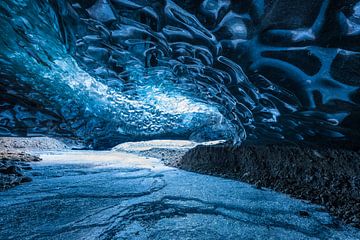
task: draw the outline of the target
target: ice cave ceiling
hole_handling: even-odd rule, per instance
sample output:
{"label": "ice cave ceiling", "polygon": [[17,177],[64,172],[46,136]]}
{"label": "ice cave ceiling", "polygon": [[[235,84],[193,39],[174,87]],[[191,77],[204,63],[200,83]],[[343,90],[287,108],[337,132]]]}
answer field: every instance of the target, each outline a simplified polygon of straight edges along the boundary
{"label": "ice cave ceiling", "polygon": [[95,146],[108,146],[131,139],[162,138],[188,138],[199,141],[206,140],[227,139],[239,144],[244,141],[309,141],[329,139],[342,139],[348,141],[360,141],[360,2],[353,0],[203,0],[0,0],[0,135],[52,135],[84,140]]}

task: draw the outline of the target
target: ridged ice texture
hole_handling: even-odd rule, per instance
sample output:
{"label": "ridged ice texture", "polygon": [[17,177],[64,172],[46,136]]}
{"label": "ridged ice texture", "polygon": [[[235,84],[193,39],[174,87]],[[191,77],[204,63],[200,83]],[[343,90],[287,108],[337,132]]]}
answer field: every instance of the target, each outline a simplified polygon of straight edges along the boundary
{"label": "ridged ice texture", "polygon": [[242,1],[218,0],[193,1],[187,0],[168,1],[136,0],[3,0],[0,4],[0,93],[0,129],[2,135],[49,134],[91,140],[95,146],[109,146],[128,139],[161,138],[189,138],[200,141],[204,140],[227,139],[239,144],[246,139],[253,141],[291,141],[338,138],[355,141],[359,140],[360,106],[360,3],[356,1],[282,0],[246,0]]}

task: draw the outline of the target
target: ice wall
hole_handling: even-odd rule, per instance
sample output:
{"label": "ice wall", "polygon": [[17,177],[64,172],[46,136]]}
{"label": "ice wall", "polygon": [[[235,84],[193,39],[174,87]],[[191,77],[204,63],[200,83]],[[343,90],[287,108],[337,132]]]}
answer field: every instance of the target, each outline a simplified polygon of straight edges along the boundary
{"label": "ice wall", "polygon": [[258,142],[339,139],[354,141],[359,140],[360,104],[360,3],[356,1],[305,1],[247,0],[241,1],[219,0],[192,1],[112,0],[3,0],[0,4],[0,94],[0,135],[33,135],[42,134],[84,139],[94,145],[108,146],[131,139],[158,138],[190,138],[197,141],[220,139],[228,139],[238,144],[245,140]]}

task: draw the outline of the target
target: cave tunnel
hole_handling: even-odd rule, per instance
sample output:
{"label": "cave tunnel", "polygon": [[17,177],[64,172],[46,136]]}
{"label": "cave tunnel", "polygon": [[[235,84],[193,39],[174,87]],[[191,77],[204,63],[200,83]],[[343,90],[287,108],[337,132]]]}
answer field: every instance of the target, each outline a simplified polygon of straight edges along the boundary
{"label": "cave tunnel", "polygon": [[359,142],[359,86],[360,82],[359,27],[360,5],[355,1],[290,1],[213,1],[123,1],[119,0],[77,1],[73,0],[27,1],[4,0],[1,4],[1,40],[0,44],[1,86],[0,135],[5,136],[31,136],[46,135],[80,140],[95,148],[110,148],[118,143],[136,139],[172,138],[199,141],[223,139],[237,145],[244,142],[319,141],[330,140],[350,142]]}
{"label": "cave tunnel", "polygon": [[236,239],[360,239],[360,0],[0,0],[0,239],[127,239],[197,239],[201,240]]}

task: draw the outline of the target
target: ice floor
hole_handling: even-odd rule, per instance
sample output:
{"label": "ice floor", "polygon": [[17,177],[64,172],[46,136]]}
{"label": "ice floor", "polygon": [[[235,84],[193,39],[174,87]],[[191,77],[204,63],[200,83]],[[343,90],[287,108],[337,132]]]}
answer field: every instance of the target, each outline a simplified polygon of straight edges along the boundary
{"label": "ice floor", "polygon": [[[43,161],[32,165],[33,182],[0,193],[0,239],[165,239],[299,239],[360,239],[360,230],[338,224],[318,206],[309,204],[272,191],[257,189],[250,185],[235,181],[183,171],[165,166],[158,160],[121,152],[72,151],[42,155]],[[309,211],[310,217],[301,217],[298,211]]]}

